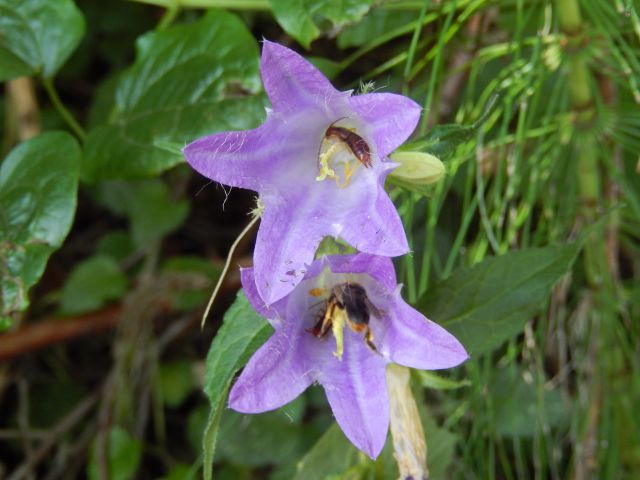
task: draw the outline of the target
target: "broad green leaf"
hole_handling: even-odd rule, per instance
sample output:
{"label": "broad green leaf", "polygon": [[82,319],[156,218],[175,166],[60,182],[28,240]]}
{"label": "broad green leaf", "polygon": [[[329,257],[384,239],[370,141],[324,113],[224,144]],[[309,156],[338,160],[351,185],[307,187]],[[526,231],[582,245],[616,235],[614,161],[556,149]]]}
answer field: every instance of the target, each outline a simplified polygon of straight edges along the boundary
{"label": "broad green leaf", "polygon": [[322,29],[327,30],[333,30],[358,21],[368,12],[373,0],[269,0],[270,5],[277,20],[284,30],[292,36],[308,49],[312,41],[319,37]]}
{"label": "broad green leaf", "polygon": [[358,450],[349,441],[344,435],[337,423],[333,423],[314,446],[302,459],[298,464],[294,480],[323,480],[332,475],[339,475],[358,463],[360,454]]}
{"label": "broad green leaf", "polygon": [[[110,480],[130,480],[134,478],[139,466],[142,454],[142,444],[138,440],[134,438],[124,429],[116,425],[109,430],[107,451],[108,455],[107,461]],[[96,443],[94,442],[89,463],[87,467],[88,478],[91,480],[97,480],[101,478],[98,467],[97,460]]]}
{"label": "broad green leaf", "polygon": [[337,42],[339,47],[342,49],[353,47],[361,47],[377,39],[381,36],[395,29],[416,21],[418,17],[415,11],[397,10],[390,10],[382,8],[375,8],[359,22],[345,28],[338,36]]}
{"label": "broad green leaf", "polygon": [[84,33],[85,23],[81,13],[72,0],[0,0],[0,82],[25,75],[41,74],[46,78],[52,78],[77,46]]}
{"label": "broad green leaf", "polygon": [[96,253],[100,255],[107,256],[119,262],[121,262],[134,253],[135,249],[131,237],[128,232],[121,230],[111,230],[102,237],[97,244]]}
{"label": "broad green leaf", "polygon": [[161,271],[166,272],[189,273],[196,273],[201,274],[213,282],[217,280],[222,271],[222,267],[215,265],[199,256],[178,256],[170,257],[163,263]]}
{"label": "broad green leaf", "polygon": [[66,281],[62,289],[60,301],[62,311],[66,314],[75,315],[97,310],[110,300],[119,299],[127,290],[127,279],[115,260],[106,256],[98,255],[87,259],[75,266]]}
{"label": "broad green leaf", "polygon": [[181,463],[173,466],[167,474],[158,480],[197,480],[198,477],[197,472],[198,472],[197,465],[189,465]]}
{"label": "broad green leaf", "polygon": [[202,279],[192,288],[177,290],[171,293],[168,299],[173,310],[180,311],[192,311],[207,303],[211,295],[211,286],[215,285],[222,271],[222,266],[212,264],[200,257],[190,256],[179,256],[169,258],[162,266],[161,270],[163,274],[189,276],[195,279],[196,277]]}
{"label": "broad green leaf", "polygon": [[301,405],[304,410],[304,396],[300,396],[290,404],[276,411],[268,412],[258,415],[244,415],[231,411],[226,412],[220,426],[220,438],[225,439],[220,444],[216,452],[216,461],[223,459],[233,464],[255,467],[271,465],[281,465],[301,457],[313,442],[313,427],[293,422],[288,416],[287,410],[299,410]]}
{"label": "broad green leaf", "polygon": [[497,372],[489,387],[489,391],[495,410],[493,419],[498,433],[505,436],[532,437],[538,432],[542,432],[544,428],[560,426],[568,417],[568,412],[564,405],[561,392],[557,390],[549,390],[542,386],[537,390],[534,384],[525,382],[514,365]]}
{"label": "broad green leaf", "polygon": [[59,132],[49,132],[41,135],[19,145],[7,156],[0,168],[0,283],[2,294],[0,311],[4,314],[24,310],[28,305],[27,292],[41,277],[50,254],[61,246],[72,224],[76,206],[80,151],[76,140],[67,133]]}
{"label": "broad green leaf", "polygon": [[11,317],[4,316],[0,316],[0,333],[4,332],[10,328],[13,322],[12,321]]}
{"label": "broad green leaf", "polygon": [[580,247],[575,243],[569,245],[527,249],[513,251],[498,257],[489,258],[474,267],[458,269],[448,278],[436,284],[418,303],[418,308],[430,318],[442,325],[459,339],[471,355],[488,352],[520,332],[531,316],[543,305],[555,283],[568,272]]}
{"label": "broad green leaf", "polygon": [[215,9],[195,22],[176,26],[144,35],[137,41],[137,57],[135,63],[119,77],[116,92],[116,107],[112,122],[90,130],[85,148],[82,175],[88,181],[121,178],[131,178],[155,175],[183,161],[181,154],[156,146],[172,142],[183,146],[198,137],[219,131],[248,129],[256,126],[264,117],[264,97],[255,95],[261,89],[258,71],[258,48],[255,40],[242,22],[235,15]]}
{"label": "broad green leaf", "polygon": [[172,198],[169,188],[164,182],[158,179],[136,181],[119,181],[103,182],[100,186],[98,199],[115,213],[129,218],[132,241],[139,248],[158,240],[180,227],[188,213],[189,203],[184,199],[176,200]]}
{"label": "broad green leaf", "polygon": [[271,329],[268,323],[255,312],[241,290],[233,304],[226,313],[222,325],[212,343],[206,360],[205,391],[210,403],[211,409],[203,437],[203,458],[205,479],[211,479],[212,473],[213,458],[221,414],[224,409],[228,389],[235,374],[247,361],[255,351],[270,335]]}

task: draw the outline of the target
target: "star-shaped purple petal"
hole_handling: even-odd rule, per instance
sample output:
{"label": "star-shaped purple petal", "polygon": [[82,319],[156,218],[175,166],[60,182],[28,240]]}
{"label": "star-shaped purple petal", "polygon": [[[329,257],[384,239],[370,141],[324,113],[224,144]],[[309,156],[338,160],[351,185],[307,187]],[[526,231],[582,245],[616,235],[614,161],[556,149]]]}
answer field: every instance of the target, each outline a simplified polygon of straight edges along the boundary
{"label": "star-shaped purple petal", "polygon": [[[302,280],[320,242],[326,236],[340,237],[360,251],[383,256],[397,256],[408,252],[408,245],[400,218],[383,187],[386,176],[395,166],[387,156],[408,138],[419,120],[420,107],[411,100],[399,95],[380,93],[357,95],[336,90],[322,73],[295,52],[275,43],[265,41],[262,49],[261,70],[264,86],[273,107],[263,125],[254,130],[219,133],[196,140],[184,149],[185,158],[192,167],[205,176],[220,183],[257,191],[264,207],[254,254],[255,278],[258,292],[268,305],[285,296]],[[331,126],[338,128],[348,140],[327,134]],[[368,150],[371,161],[368,167],[362,153],[364,144]]]}
{"label": "star-shaped purple petal", "polygon": [[[468,359],[465,349],[452,335],[408,305],[401,297],[390,258],[361,254],[325,257],[312,263],[303,279],[291,293],[272,305],[267,305],[258,293],[255,283],[254,269],[243,269],[241,273],[243,288],[252,305],[273,324],[276,332],[251,358],[230,392],[229,407],[244,413],[258,413],[278,408],[293,400],[315,381],[323,386],[336,420],[350,441],[372,458],[376,458],[385,443],[389,424],[389,401],[385,376],[386,365],[391,362],[419,369],[439,369],[453,367]],[[371,314],[366,322],[370,333],[370,346],[366,340],[367,333],[354,331],[348,326],[343,329],[344,343],[340,359],[336,354],[336,340],[331,332],[323,336],[313,334],[319,318],[325,316],[330,303],[330,293],[335,286],[358,285],[363,287],[367,300],[378,315]]]}

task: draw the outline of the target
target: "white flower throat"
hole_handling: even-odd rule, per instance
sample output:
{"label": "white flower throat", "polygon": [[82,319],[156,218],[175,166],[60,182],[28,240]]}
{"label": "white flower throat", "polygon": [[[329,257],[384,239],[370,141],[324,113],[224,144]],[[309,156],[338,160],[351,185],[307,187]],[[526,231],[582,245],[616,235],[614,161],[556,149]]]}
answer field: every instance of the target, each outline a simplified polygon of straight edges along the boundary
{"label": "white flower throat", "polygon": [[369,146],[365,140],[352,129],[339,126],[335,126],[336,121],[327,128],[321,143],[319,157],[319,174],[316,178],[317,181],[322,181],[328,178],[335,180],[336,184],[340,189],[348,186],[354,173],[361,165],[368,169],[371,165],[371,154]]}

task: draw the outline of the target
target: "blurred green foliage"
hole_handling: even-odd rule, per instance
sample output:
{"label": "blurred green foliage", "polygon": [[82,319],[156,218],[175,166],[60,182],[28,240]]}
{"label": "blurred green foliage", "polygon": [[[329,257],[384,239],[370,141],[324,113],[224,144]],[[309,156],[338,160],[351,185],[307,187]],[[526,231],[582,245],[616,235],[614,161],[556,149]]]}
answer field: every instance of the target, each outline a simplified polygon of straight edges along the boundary
{"label": "blurred green foliage", "polygon": [[[390,440],[375,463],[356,450],[336,427],[321,390],[312,388],[290,406],[259,416],[245,416],[226,410],[227,389],[248,358],[269,335],[270,327],[250,307],[233,273],[225,282],[208,324],[199,331],[200,314],[232,242],[247,222],[254,196],[213,185],[185,168],[179,148],[201,135],[256,127],[264,119],[267,103],[257,70],[261,37],[295,47],[323,70],[339,89],[384,90],[405,93],[425,107],[421,124],[408,148],[427,150],[445,161],[448,175],[437,185],[421,187],[396,182],[386,185],[403,218],[413,252],[396,262],[406,299],[456,334],[472,353],[472,359],[456,371],[415,373],[413,384],[426,433],[431,478],[572,478],[631,479],[640,476],[640,343],[640,113],[640,5],[632,0],[456,0],[452,1],[152,0],[121,2],[54,0],[0,0],[0,80],[8,82],[0,97],[3,158],[0,168],[0,284],[0,473],[45,478],[210,478],[391,479],[398,475]],[[249,239],[233,263],[244,263],[252,251]]]}

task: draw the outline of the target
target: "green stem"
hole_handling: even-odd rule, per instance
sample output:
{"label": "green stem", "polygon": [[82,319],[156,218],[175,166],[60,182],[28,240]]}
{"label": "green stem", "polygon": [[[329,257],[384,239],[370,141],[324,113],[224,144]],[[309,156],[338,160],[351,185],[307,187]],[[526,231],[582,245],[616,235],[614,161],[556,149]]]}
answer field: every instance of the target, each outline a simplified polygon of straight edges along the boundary
{"label": "green stem", "polygon": [[582,29],[582,18],[578,1],[576,0],[556,0],[556,10],[559,24],[562,31],[568,34],[574,34]]}
{"label": "green stem", "polygon": [[404,88],[408,91],[408,81],[413,63],[414,58],[416,49],[422,28],[427,9],[429,4],[429,0],[425,0],[422,8],[419,15],[416,27],[413,33],[409,49],[407,61],[405,65],[404,74],[404,81],[405,83]]}
{"label": "green stem", "polygon": [[135,0],[141,3],[149,4],[166,8],[170,8],[178,3],[183,8],[214,8],[240,10],[270,10],[270,6],[267,0],[181,0],[177,3],[176,0]]}
{"label": "green stem", "polygon": [[[556,12],[560,28],[568,39],[568,72],[567,79],[571,104],[575,116],[573,149],[577,162],[577,180],[581,206],[581,214],[585,223],[592,224],[597,218],[601,210],[603,194],[602,182],[599,170],[600,151],[598,147],[599,142],[593,121],[596,115],[596,105],[592,77],[584,44],[589,39],[583,36],[584,27],[578,0],[556,0]],[[611,380],[617,373],[604,363],[610,351],[616,351],[617,346],[611,335],[615,322],[615,307],[609,299],[615,298],[613,279],[607,263],[608,253],[607,241],[601,228],[596,228],[585,241],[583,261],[587,283],[594,297],[594,307],[591,315],[591,345],[587,354],[589,358],[585,363],[595,365],[592,369],[586,369],[582,374],[587,387],[590,400],[583,418],[579,422],[577,437],[579,447],[594,445],[613,434],[606,431],[606,422],[612,411],[604,402],[603,392],[611,390]],[[598,477],[598,467],[592,464],[603,452],[597,448],[580,448],[574,464],[575,477]]]}
{"label": "green stem", "polygon": [[55,108],[78,138],[84,142],[86,134],[82,127],[78,123],[68,109],[64,105],[60,99],[54,85],[50,78],[43,78],[42,83],[51,101]]}
{"label": "green stem", "polygon": [[159,22],[156,28],[158,31],[163,30],[172,25],[172,24],[180,12],[180,7],[178,2],[174,2],[166,8],[165,12]]}

